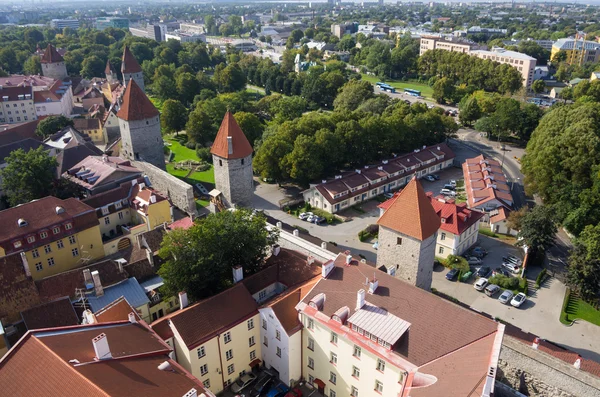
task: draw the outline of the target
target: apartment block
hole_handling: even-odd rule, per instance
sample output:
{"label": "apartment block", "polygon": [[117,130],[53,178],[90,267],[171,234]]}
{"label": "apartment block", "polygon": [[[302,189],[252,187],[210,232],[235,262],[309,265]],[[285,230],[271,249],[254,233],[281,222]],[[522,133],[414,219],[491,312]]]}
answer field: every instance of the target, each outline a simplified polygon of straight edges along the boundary
{"label": "apartment block", "polygon": [[3,221],[4,228],[0,234],[0,257],[17,252],[21,252],[26,261],[25,263],[27,275],[36,280],[66,271],[81,266],[90,261],[104,257],[104,252],[98,220],[94,213],[93,208],[74,198],[62,200],[51,196],[8,209],[0,212],[0,217]]}
{"label": "apartment block", "polygon": [[421,36],[420,43],[420,55],[423,55],[426,51],[431,50],[439,49],[449,51],[465,53],[469,53],[473,49],[479,48],[475,44],[463,40],[459,40],[453,37],[447,38],[439,36],[427,36],[423,35],[425,36]]}
{"label": "apartment block", "polygon": [[509,51],[502,48],[494,48],[490,51],[476,50],[470,52],[471,55],[476,56],[482,59],[486,59],[505,64],[515,67],[521,74],[523,79],[523,86],[530,87],[533,81],[535,68],[537,60],[534,58],[523,53],[513,51]]}
{"label": "apartment block", "polygon": [[78,29],[80,25],[79,20],[75,19],[52,19],[50,23],[51,28],[61,29],[66,28],[66,27],[74,29]]}
{"label": "apartment block", "polygon": [[552,60],[559,51],[564,51],[567,56],[565,62],[570,65],[576,65],[580,66],[586,63],[596,63],[600,61],[600,43],[595,41],[591,41],[575,38],[564,38],[556,41],[552,46],[550,59]]}
{"label": "apartment block", "polygon": [[33,88],[30,86],[0,86],[0,123],[6,123],[11,124],[37,120],[37,116],[33,98],[34,94]]}
{"label": "apartment block", "polygon": [[362,203],[384,193],[397,190],[404,186],[415,176],[419,178],[449,167],[453,164],[454,153],[444,142],[437,145],[427,146],[415,150],[411,153],[394,157],[388,160],[384,160],[380,163],[335,176],[333,180],[324,180],[319,184],[313,185],[303,192],[304,200],[312,206],[326,211],[330,213],[336,213],[348,207]]}

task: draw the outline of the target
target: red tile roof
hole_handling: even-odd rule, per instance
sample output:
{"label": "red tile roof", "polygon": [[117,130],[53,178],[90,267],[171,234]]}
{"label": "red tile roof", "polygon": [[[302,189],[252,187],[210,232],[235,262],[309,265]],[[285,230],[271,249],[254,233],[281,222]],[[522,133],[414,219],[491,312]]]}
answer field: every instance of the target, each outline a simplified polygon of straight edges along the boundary
{"label": "red tile roof", "polygon": [[269,304],[282,326],[288,335],[291,335],[301,329],[301,324],[298,318],[298,314],[295,307],[321,278],[316,277],[281,298],[274,301]]}
{"label": "red tile roof", "polygon": [[490,219],[490,223],[495,223],[503,221],[507,219],[510,213],[510,210],[509,210],[504,207],[500,207],[495,215],[493,215],[493,211],[490,215],[491,215]]}
{"label": "red tile roof", "polygon": [[129,121],[136,120],[143,120],[159,116],[159,112],[146,95],[132,78],[128,83],[123,96],[123,101],[119,110],[117,113],[117,117],[123,120]]}
{"label": "red tile roof", "polygon": [[52,63],[63,62],[64,60],[62,56],[58,53],[55,47],[50,44],[49,43],[44,53],[41,57],[41,63]]}
{"label": "red tile roof", "polygon": [[121,297],[116,300],[103,308],[97,311],[93,314],[95,318],[98,323],[109,323],[119,321],[128,321],[130,312],[134,314],[138,322],[141,318],[135,309],[130,305],[125,297]]}
{"label": "red tile roof", "polygon": [[15,253],[0,258],[0,319],[5,325],[21,320],[20,310],[21,311],[40,304],[40,299],[37,289],[31,278],[26,275],[23,262],[20,253]]}
{"label": "red tile roof", "polygon": [[440,229],[457,235],[461,234],[479,221],[485,214],[475,210],[468,209],[465,203],[455,204],[454,199],[446,199],[442,196],[433,197],[433,194],[429,193],[427,194],[435,211],[441,219],[441,224]]}
{"label": "red tile roof", "polygon": [[88,130],[96,130],[101,129],[101,123],[99,119],[95,118],[84,119],[78,118],[74,118],[76,119],[73,119],[75,129],[81,132],[84,132]]}
{"label": "red tile roof", "polygon": [[194,223],[192,218],[190,217],[186,217],[175,221],[168,225],[168,228],[172,230],[178,229],[182,229],[186,230],[193,226]]}
{"label": "red tile roof", "polygon": [[141,66],[139,64],[137,60],[126,45],[123,52],[121,70],[122,73],[137,73],[142,72]]}
{"label": "red tile roof", "polygon": [[[24,100],[32,100],[34,95],[38,93],[33,91],[32,87],[28,86],[13,86],[11,87],[2,87],[0,90],[0,101],[2,102]],[[29,95],[29,97],[25,99],[25,95]]]}
{"label": "red tile roof", "polygon": [[502,206],[509,208],[513,205],[513,199],[508,185],[499,162],[486,158],[482,155],[468,159],[462,164],[468,206],[472,208],[480,207],[489,202],[495,200]]}
{"label": "red tile roof", "polygon": [[[194,387],[198,392],[213,396],[196,378],[167,356],[171,349],[144,323],[131,324],[126,322],[58,328],[29,332],[0,361],[0,389],[7,395],[20,396],[24,395],[73,396],[122,396],[141,395],[153,397],[164,396],[181,397]],[[102,333],[105,333],[113,358],[96,361],[92,339]],[[166,361],[171,367],[167,370],[161,370],[157,367]]]}
{"label": "red tile roof", "polygon": [[[311,309],[307,305],[313,297],[321,293],[325,294],[325,299],[321,309],[316,315],[317,320],[321,319],[327,322],[336,311],[345,306],[350,307],[350,316],[355,312],[357,291],[365,288],[365,277],[370,277],[375,274],[378,281],[378,287],[374,294],[366,294],[366,301],[372,305],[384,308],[390,313],[411,324],[410,331],[394,347],[393,353],[402,356],[415,365],[420,366],[446,355],[497,331],[498,324],[476,313],[461,307],[367,265],[354,260],[350,266],[346,266],[346,255],[340,254],[335,260],[333,269],[326,278],[320,279],[313,289],[306,295],[298,307],[303,311]],[[469,323],[469,328],[463,325]],[[348,333],[354,332],[348,329]]]}
{"label": "red tile roof", "polygon": [[433,235],[440,228],[440,219],[433,208],[419,181],[414,177],[397,197],[391,205],[378,220],[377,224],[422,241]]}
{"label": "red tile roof", "polygon": [[[220,157],[227,159],[241,159],[250,156],[253,151],[252,147],[241,129],[235,120],[231,112],[227,111],[211,148],[211,153]],[[229,150],[229,140],[231,140],[232,150]]]}
{"label": "red tile roof", "polygon": [[21,312],[22,317],[28,330],[76,325],[79,325],[79,320],[68,296],[28,309]]}
{"label": "red tile roof", "polygon": [[34,139],[40,141],[43,139],[35,133],[39,120],[34,120],[29,122],[13,125],[5,130],[0,132],[0,146],[2,146],[10,144],[27,139]]}

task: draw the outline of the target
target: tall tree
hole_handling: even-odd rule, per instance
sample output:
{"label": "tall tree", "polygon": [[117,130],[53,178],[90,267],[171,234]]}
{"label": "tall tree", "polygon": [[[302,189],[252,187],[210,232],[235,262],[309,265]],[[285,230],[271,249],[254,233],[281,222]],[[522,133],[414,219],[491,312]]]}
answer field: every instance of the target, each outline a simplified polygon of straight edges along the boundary
{"label": "tall tree", "polygon": [[568,279],[569,285],[577,291],[581,295],[583,299],[591,303],[596,304],[598,300],[600,292],[599,286],[600,284],[600,225],[592,226],[589,224],[575,241],[574,248],[569,258]]}
{"label": "tall tree", "polygon": [[524,215],[521,220],[521,228],[518,233],[519,240],[518,244],[522,245],[526,245],[531,249],[537,252],[542,252],[553,245],[557,229],[555,221],[554,212],[550,207],[540,205],[535,207]]}
{"label": "tall tree", "polygon": [[459,115],[459,119],[461,123],[467,126],[471,126],[473,122],[480,118],[482,113],[477,100],[475,96],[465,96],[459,104],[459,108],[460,112]]}
{"label": "tall tree", "polygon": [[233,284],[232,275],[232,267],[241,266],[245,275],[252,275],[261,268],[271,246],[277,241],[278,234],[275,229],[267,230],[264,216],[246,209],[239,209],[235,211],[225,211],[210,215],[200,220],[187,230],[175,230],[167,234],[163,240],[159,254],[165,261],[158,272],[165,281],[164,287],[171,296],[185,290],[192,300],[202,299],[224,290]]}
{"label": "tall tree", "polygon": [[49,116],[41,121],[39,123],[36,129],[36,134],[44,139],[53,134],[68,126],[73,126],[74,123],[73,120],[62,115],[57,116]]}
{"label": "tall tree", "polygon": [[185,128],[187,121],[187,109],[180,101],[169,99],[163,103],[161,116],[160,119],[162,129],[164,133],[177,133]]}
{"label": "tall tree", "polygon": [[82,68],[80,74],[84,77],[90,79],[94,77],[98,77],[103,75],[106,63],[106,62],[100,59],[97,55],[92,55],[85,58],[82,63]]}
{"label": "tall tree", "polygon": [[546,88],[546,85],[544,81],[540,79],[535,81],[534,81],[531,86],[532,91],[537,94],[543,93]]}
{"label": "tall tree", "polygon": [[263,124],[257,116],[251,113],[242,111],[234,114],[234,118],[252,146],[254,146],[254,142],[261,137],[265,128]]}
{"label": "tall tree", "polygon": [[361,80],[351,80],[343,86],[333,102],[334,108],[337,110],[347,110],[352,111],[357,109],[362,102],[373,97],[373,85],[367,81]]}

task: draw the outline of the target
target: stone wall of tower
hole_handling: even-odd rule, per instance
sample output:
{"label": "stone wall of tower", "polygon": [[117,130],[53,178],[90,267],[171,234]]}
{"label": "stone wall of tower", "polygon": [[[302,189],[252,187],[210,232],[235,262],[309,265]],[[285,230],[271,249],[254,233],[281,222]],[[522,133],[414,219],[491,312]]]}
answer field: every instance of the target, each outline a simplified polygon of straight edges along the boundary
{"label": "stone wall of tower", "polygon": [[219,156],[213,155],[213,163],[216,189],[223,193],[225,199],[230,206],[234,204],[238,206],[251,206],[254,187],[252,168],[252,154],[242,159],[225,159]]}
{"label": "stone wall of tower", "polygon": [[[387,268],[396,268],[395,272],[395,276],[409,283],[425,290],[430,290],[431,286],[435,253],[436,233],[423,241],[418,240],[409,236],[402,234],[380,225],[378,238],[379,244],[377,255],[377,267],[384,265]],[[402,240],[399,245],[399,238]]]}
{"label": "stone wall of tower", "polygon": [[130,160],[139,160],[148,162],[161,169],[165,170],[164,146],[161,134],[161,130],[159,116],[148,119],[127,121],[119,119],[119,124],[122,138],[120,156]]}
{"label": "stone wall of tower", "polygon": [[62,80],[68,77],[66,66],[64,62],[57,62],[53,63],[41,63],[43,77],[44,76],[49,77],[58,80]]}
{"label": "stone wall of tower", "polygon": [[127,86],[127,82],[131,79],[135,80],[135,81],[143,92],[145,92],[145,88],[143,75],[142,71],[137,73],[124,73],[123,76],[124,85]]}

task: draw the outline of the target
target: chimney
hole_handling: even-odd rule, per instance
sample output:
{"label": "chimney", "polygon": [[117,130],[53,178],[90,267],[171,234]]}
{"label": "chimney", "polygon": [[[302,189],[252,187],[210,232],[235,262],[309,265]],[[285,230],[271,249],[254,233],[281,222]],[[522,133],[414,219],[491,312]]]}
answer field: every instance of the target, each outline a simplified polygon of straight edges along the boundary
{"label": "chimney", "polygon": [[20,254],[22,261],[25,273],[27,277],[31,277],[31,272],[28,263],[25,253],[26,252],[21,252]]}
{"label": "chimney", "polygon": [[536,349],[537,350],[539,346],[540,340],[537,336],[532,343],[532,348]]}
{"label": "chimney", "polygon": [[356,169],[355,171],[357,174],[361,174],[361,170],[360,169]]}
{"label": "chimney", "polygon": [[322,180],[322,184],[326,184],[327,182],[327,180]]}
{"label": "chimney", "polygon": [[426,149],[426,145],[423,145],[422,149]]}
{"label": "chimney", "polygon": [[379,170],[383,170],[383,167],[382,166],[378,166],[377,169]]}
{"label": "chimney", "polygon": [[327,242],[323,241],[322,243],[321,241],[321,248],[323,249],[327,249]]}
{"label": "chimney", "polygon": [[328,261],[322,265],[322,278],[326,278],[331,271],[333,270],[334,266],[334,262],[331,260]]}
{"label": "chimney", "polygon": [[160,364],[159,364],[157,368],[162,371],[165,371],[174,372],[171,365],[168,361],[165,361]]}
{"label": "chimney", "polygon": [[232,137],[228,136],[227,139],[228,154],[233,154],[233,148]]}
{"label": "chimney", "polygon": [[187,293],[184,291],[180,292],[179,293],[179,299],[180,309],[183,309],[188,306],[188,300]]}
{"label": "chimney", "polygon": [[106,335],[102,332],[101,334],[92,339],[94,350],[96,355],[95,359],[98,360],[112,359],[112,357]]}
{"label": "chimney", "polygon": [[374,277],[372,281],[369,282],[369,294],[374,294],[375,292],[378,287],[378,282],[377,278]]}
{"label": "chimney", "polygon": [[132,312],[128,314],[128,318],[129,322],[133,324],[137,323],[137,321],[135,313]]}
{"label": "chimney", "polygon": [[84,282],[87,290],[94,288],[94,282],[90,273],[90,270],[88,269],[84,269],[83,272],[84,278]]}
{"label": "chimney", "polygon": [[351,255],[347,255],[346,258],[346,265],[348,266],[350,265],[352,261],[352,257]]}
{"label": "chimney", "polygon": [[94,314],[88,309],[86,309],[82,314],[83,319],[82,324],[93,324],[97,323],[97,320]]}
{"label": "chimney", "polygon": [[243,270],[242,266],[236,266],[232,268],[233,272],[233,280],[234,284],[237,283],[243,279]]}
{"label": "chimney", "polygon": [[194,388],[193,388],[187,392],[187,393],[182,396],[184,397],[198,397],[197,390]]}
{"label": "chimney", "polygon": [[103,287],[100,280],[99,272],[96,270],[92,272],[91,273],[91,278],[92,276],[94,287],[96,297],[103,296],[104,290],[103,292]]}
{"label": "chimney", "polygon": [[574,362],[573,366],[577,369],[580,369],[581,367],[581,358],[579,358]]}
{"label": "chimney", "polygon": [[365,302],[365,291],[364,289],[360,289],[357,293],[357,299],[356,310],[358,310],[362,308],[364,306]]}
{"label": "chimney", "polygon": [[280,248],[281,249],[279,245],[274,245],[272,250],[272,254],[275,256],[278,256],[280,252]]}
{"label": "chimney", "polygon": [[309,265],[309,266],[313,264],[315,260],[313,256],[312,255],[308,255],[307,258],[307,265]]}

